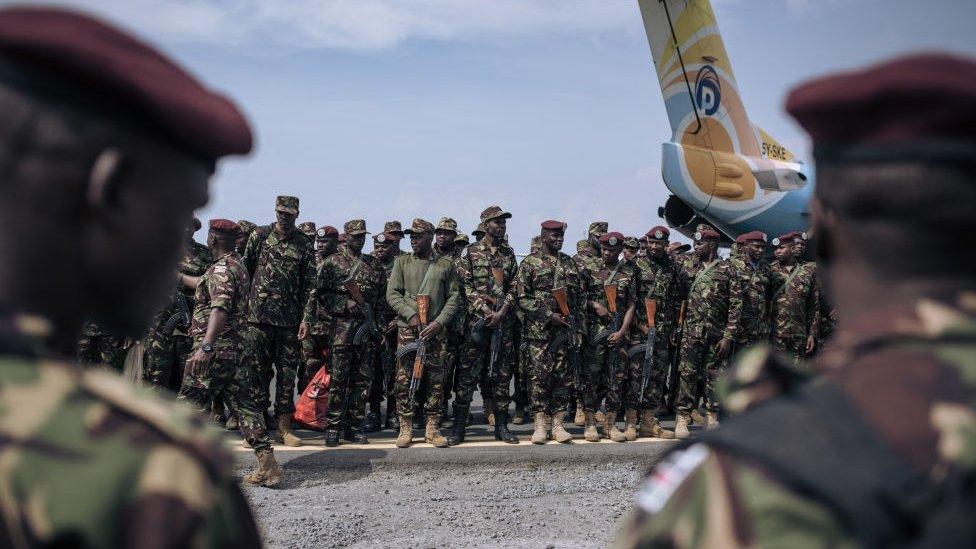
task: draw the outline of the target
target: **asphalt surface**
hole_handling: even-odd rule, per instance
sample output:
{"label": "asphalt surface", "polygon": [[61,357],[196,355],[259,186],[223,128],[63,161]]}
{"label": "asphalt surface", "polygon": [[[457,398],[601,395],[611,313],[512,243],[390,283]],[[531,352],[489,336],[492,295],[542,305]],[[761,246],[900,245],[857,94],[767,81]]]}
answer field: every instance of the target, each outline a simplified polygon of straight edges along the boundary
{"label": "asphalt surface", "polygon": [[[494,441],[486,425],[471,425],[467,444],[442,450],[421,442],[423,432],[415,430],[415,444],[409,449],[395,449],[393,430],[372,434],[369,445],[344,445],[328,450],[320,433],[300,431],[306,445],[297,449],[276,445],[276,454],[285,469],[285,481],[274,489],[247,487],[246,491],[268,547],[606,547],[628,513],[641,476],[673,442],[648,438],[626,443],[588,443],[582,440],[582,427],[568,427],[579,439],[565,446],[552,442],[539,446],[528,442],[532,424],[512,427],[523,440],[518,446]],[[230,435],[241,476],[255,465],[252,452],[240,446],[234,433]]]}

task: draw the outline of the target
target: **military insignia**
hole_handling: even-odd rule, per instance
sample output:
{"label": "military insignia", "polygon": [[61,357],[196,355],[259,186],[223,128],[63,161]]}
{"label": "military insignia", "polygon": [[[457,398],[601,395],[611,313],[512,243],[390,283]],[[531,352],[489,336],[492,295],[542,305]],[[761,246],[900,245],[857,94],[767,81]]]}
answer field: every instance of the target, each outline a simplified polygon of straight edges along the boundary
{"label": "military insignia", "polygon": [[806,232],[802,232],[801,231],[800,236],[802,239],[802,240],[806,240],[808,239],[808,235]]}
{"label": "military insignia", "polygon": [[658,230],[656,231],[655,231],[654,235],[656,239],[662,239],[664,235],[663,232],[664,231]]}
{"label": "military insignia", "polygon": [[217,274],[222,274],[226,272],[228,268],[224,265],[218,265],[214,267],[214,273]]}
{"label": "military insignia", "polygon": [[375,239],[377,243],[383,243],[387,241],[386,235],[381,233],[382,234],[377,235]]}
{"label": "military insignia", "polygon": [[771,243],[773,246],[777,246],[780,244],[780,240],[777,236],[777,238],[774,238]]}
{"label": "military insignia", "polygon": [[325,237],[326,235],[325,229],[323,228],[321,228],[317,230],[316,234],[320,237]]}
{"label": "military insignia", "polygon": [[643,483],[637,495],[637,504],[640,509],[651,514],[660,512],[677,489],[692,472],[707,458],[709,451],[705,445],[697,444],[671,454],[664,460],[657,465]]}
{"label": "military insignia", "polygon": [[694,234],[694,240],[698,241],[702,240],[702,233],[699,231]]}
{"label": "military insignia", "polygon": [[765,244],[766,243],[768,238],[766,234],[764,233],[762,233],[762,240]]}
{"label": "military insignia", "polygon": [[614,246],[618,244],[618,240],[614,237],[612,237],[608,239],[608,243],[610,246]]}

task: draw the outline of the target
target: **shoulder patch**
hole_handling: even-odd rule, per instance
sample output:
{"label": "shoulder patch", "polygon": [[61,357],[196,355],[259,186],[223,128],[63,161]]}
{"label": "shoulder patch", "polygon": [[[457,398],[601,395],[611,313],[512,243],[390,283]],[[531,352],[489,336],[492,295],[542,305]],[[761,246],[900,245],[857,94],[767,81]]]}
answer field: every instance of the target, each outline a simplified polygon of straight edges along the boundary
{"label": "shoulder patch", "polygon": [[705,460],[711,451],[703,444],[696,444],[684,449],[673,452],[655,467],[642,484],[637,495],[637,506],[642,510],[650,514],[658,513],[666,504],[677,489]]}
{"label": "shoulder patch", "polygon": [[215,265],[213,272],[216,274],[222,274],[226,272],[227,268],[226,264],[221,263],[223,264],[219,264]]}

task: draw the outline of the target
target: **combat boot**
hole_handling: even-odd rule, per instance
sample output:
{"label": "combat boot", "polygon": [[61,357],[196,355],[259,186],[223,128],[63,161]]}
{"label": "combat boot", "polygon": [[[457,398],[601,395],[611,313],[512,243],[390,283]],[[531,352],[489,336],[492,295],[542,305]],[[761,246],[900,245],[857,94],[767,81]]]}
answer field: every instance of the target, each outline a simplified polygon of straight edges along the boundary
{"label": "combat boot", "polygon": [[525,410],[523,405],[519,403],[516,403],[514,416],[512,419],[512,423],[516,425],[520,425],[524,424],[525,420]]}
{"label": "combat boot", "polygon": [[686,439],[690,437],[690,433],[688,429],[689,415],[685,413],[678,413],[676,417],[676,422],[674,434],[677,439]]}
{"label": "combat boot", "polygon": [[399,433],[395,443],[398,448],[407,448],[411,445],[412,439],[412,419],[400,417],[399,420]]}
{"label": "combat boot", "polygon": [[653,411],[644,409],[641,413],[639,435],[643,437],[649,437],[665,439],[675,439],[675,433],[662,427],[655,416]]}
{"label": "combat boot", "polygon": [[279,414],[277,418],[278,432],[284,444],[293,447],[298,447],[302,445],[302,440],[292,430],[291,424],[292,414]]}
{"label": "combat boot", "polygon": [[599,442],[601,437],[600,436],[597,429],[597,424],[594,412],[585,412],[585,420],[584,437],[587,442]]}
{"label": "combat boot", "polygon": [[362,430],[367,433],[372,433],[380,430],[380,421],[381,415],[379,402],[371,402],[362,424]]}
{"label": "combat boot", "polygon": [[330,429],[325,431],[325,447],[338,447],[340,435],[338,430],[334,429]]}
{"label": "combat boot", "polygon": [[705,423],[706,429],[713,429],[718,428],[720,424],[718,418],[718,413],[709,411],[706,415],[706,419]]}
{"label": "combat boot", "polygon": [[269,449],[256,452],[256,456],[258,463],[258,469],[244,476],[243,479],[246,483],[259,486],[272,487],[280,483],[283,478],[283,470],[277,462],[272,449]]}
{"label": "combat boot", "polygon": [[366,435],[361,431],[354,429],[348,426],[343,432],[343,440],[354,443],[359,444],[368,444],[368,439]]}
{"label": "combat boot", "polygon": [[237,417],[235,414],[231,414],[228,418],[225,424],[225,430],[239,430],[239,422]]}
{"label": "combat boot", "polygon": [[606,415],[604,411],[600,409],[598,409],[595,413],[595,419],[598,424],[600,424],[605,423],[606,419]]}
{"label": "combat boot", "polygon": [[462,407],[455,405],[454,412],[454,423],[452,429],[452,431],[447,438],[449,445],[454,446],[463,443],[465,438],[468,415],[468,408]]}
{"label": "combat boot", "polygon": [[574,425],[578,427],[582,427],[586,425],[585,413],[581,404],[577,404],[575,411],[574,421]]}
{"label": "combat boot", "polygon": [[545,412],[538,412],[534,414],[534,430],[531,439],[531,443],[541,445],[546,443],[547,437],[546,426],[547,420]]}
{"label": "combat boot", "polygon": [[565,411],[557,411],[552,417],[551,437],[558,443],[570,443],[573,437],[569,432],[565,430],[564,425]]}
{"label": "combat boot", "polygon": [[637,410],[627,410],[625,413],[625,426],[624,435],[627,441],[635,441],[637,438],[637,422],[638,415]]}
{"label": "combat boot", "polygon": [[442,434],[438,426],[439,418],[434,416],[428,416],[426,421],[425,438],[425,442],[439,448],[445,448],[449,446],[449,442]]}
{"label": "combat boot", "polygon": [[619,430],[616,424],[616,413],[612,412],[607,412],[605,415],[604,430],[604,435],[611,439],[614,442],[626,442],[627,440],[623,432]]}
{"label": "combat boot", "polygon": [[690,421],[697,425],[705,425],[707,422],[706,418],[701,414],[700,410],[696,408],[691,411],[690,416]]}
{"label": "combat boot", "polygon": [[508,426],[508,414],[507,410],[499,410],[494,415],[495,424],[494,427],[494,435],[495,439],[511,444],[518,444],[519,440],[514,434],[509,431]]}

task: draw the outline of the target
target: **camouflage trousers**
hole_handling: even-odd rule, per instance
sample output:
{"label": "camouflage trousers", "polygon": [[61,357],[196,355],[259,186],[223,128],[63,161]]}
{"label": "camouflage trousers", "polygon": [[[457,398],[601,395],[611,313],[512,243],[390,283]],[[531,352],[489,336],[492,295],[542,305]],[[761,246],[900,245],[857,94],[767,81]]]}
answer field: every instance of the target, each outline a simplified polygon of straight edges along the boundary
{"label": "camouflage trousers", "polygon": [[125,344],[124,338],[103,334],[84,336],[79,340],[77,352],[79,362],[83,364],[100,365],[106,365],[119,372],[123,372],[124,362],[128,349]]}
{"label": "camouflage trousers", "polygon": [[[621,407],[626,389],[627,373],[627,363],[626,350],[630,346],[625,342],[619,346],[611,348],[607,345],[589,345],[584,354],[584,363],[586,367],[584,373],[583,386],[579,391],[579,398],[585,412],[596,412],[600,407],[600,403],[604,401],[606,412],[617,412]],[[611,372],[611,353],[617,353],[617,364],[615,372]]]}
{"label": "camouflage trousers", "polygon": [[681,343],[677,397],[675,401],[675,407],[678,413],[689,413],[699,406],[699,383],[704,385],[704,397],[706,409],[710,411],[718,411],[718,404],[715,393],[715,381],[722,371],[728,368],[730,358],[720,359],[717,354],[718,346],[721,336],[696,336],[685,334]]}
{"label": "camouflage trousers", "polygon": [[311,331],[301,343],[302,355],[303,362],[297,375],[298,381],[297,387],[299,394],[303,392],[305,388],[314,376],[328,360],[329,344],[331,337],[328,331],[324,333],[320,330]]}
{"label": "camouflage trousers", "polygon": [[329,371],[331,378],[329,389],[328,410],[325,420],[325,430],[337,430],[346,426],[357,430],[361,424],[365,410],[366,397],[372,370],[372,350],[369,344],[355,345],[335,344],[332,349],[331,365]]}
{"label": "camouflage trousers", "polygon": [[[417,395],[426,394],[423,404],[423,408],[427,418],[439,418],[442,413],[444,389],[444,348],[446,341],[446,334],[442,331],[436,336],[426,341],[426,359],[423,366],[423,377]],[[401,418],[412,419],[413,415],[412,403],[409,398],[409,389],[413,372],[415,354],[409,354],[397,361],[396,368],[395,393],[397,412]],[[408,327],[398,327],[398,349],[416,340],[416,335],[414,330]]]}
{"label": "camouflage trousers", "polygon": [[445,370],[443,387],[444,391],[443,403],[445,407],[450,400],[452,392],[456,393],[458,384],[459,374],[461,370],[461,363],[464,357],[465,339],[465,333],[461,330],[450,330],[447,335],[443,361]]}
{"label": "camouflage trousers", "polygon": [[[200,412],[209,415],[213,401],[222,400],[230,404],[232,411],[235,408],[229,393],[235,378],[240,360],[240,353],[217,351],[211,359],[205,371],[195,375],[186,369],[178,395],[178,399],[191,401]],[[194,346],[194,353],[198,347]]]}
{"label": "camouflage trousers", "polygon": [[301,349],[297,336],[297,328],[255,323],[249,323],[245,333],[245,366],[255,373],[253,379],[256,383],[255,398],[262,410],[270,409],[270,385],[273,378],[275,382],[275,398],[274,415],[290,414],[294,412],[294,396],[297,371],[301,363]]}
{"label": "camouflage trousers", "polygon": [[802,365],[807,356],[806,353],[806,346],[807,340],[806,336],[800,335],[773,335],[770,339],[773,348],[787,355],[792,359],[792,363],[797,366]]}
{"label": "camouflage trousers", "polygon": [[652,368],[641,398],[641,387],[643,383],[643,373],[644,353],[640,353],[629,360],[627,368],[628,385],[627,396],[625,402],[627,410],[648,410],[655,411],[664,406],[668,367],[671,362],[671,354],[669,344],[669,334],[659,331],[655,339]]}
{"label": "camouflage trousers", "polygon": [[192,341],[190,337],[181,333],[165,334],[153,328],[147,336],[145,344],[146,349],[143,379],[154,386],[169,389],[175,392],[179,390],[183,377],[183,368],[192,348]]}
{"label": "camouflage trousers", "polygon": [[549,414],[564,410],[569,402],[573,384],[573,373],[570,368],[569,361],[569,349],[565,346],[551,355],[548,351],[548,341],[534,340],[523,340],[525,351],[525,365],[529,380],[528,396],[530,409],[533,413],[543,412]]}
{"label": "camouflage trousers", "polygon": [[[491,376],[490,368],[491,354],[490,331],[485,332],[486,339],[480,347],[469,340],[464,347],[458,371],[455,375],[457,382],[457,388],[455,396],[455,406],[469,408],[472,400],[475,387],[484,374],[488,374],[485,387],[491,393],[486,395],[483,390],[482,398],[493,398],[496,411],[507,410],[510,403],[510,386],[512,375],[512,363],[509,358],[514,354],[511,324],[506,322],[500,329],[502,330],[501,343],[495,367],[496,371],[495,375]],[[467,333],[469,335],[476,321],[470,321]]]}
{"label": "camouflage trousers", "polygon": [[530,366],[527,355],[527,343],[521,335],[516,331],[513,340],[513,346],[516,352],[512,353],[510,360],[511,364],[510,368],[513,373],[514,385],[512,396],[512,400],[518,405],[526,406],[530,405]]}

